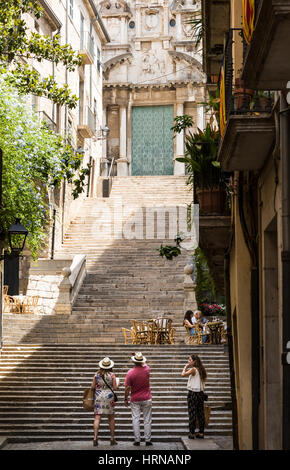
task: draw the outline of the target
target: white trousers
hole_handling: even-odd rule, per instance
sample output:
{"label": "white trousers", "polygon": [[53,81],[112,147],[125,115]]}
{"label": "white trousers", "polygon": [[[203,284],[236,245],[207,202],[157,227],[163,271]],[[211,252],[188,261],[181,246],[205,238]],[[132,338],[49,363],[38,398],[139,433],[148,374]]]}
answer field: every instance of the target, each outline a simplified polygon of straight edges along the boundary
{"label": "white trousers", "polygon": [[144,429],[144,434],[146,443],[147,442],[151,441],[151,432],[152,410],[152,399],[149,400],[136,402],[131,402],[132,419],[135,441],[139,443],[141,438],[140,435],[140,422],[141,412],[143,413]]}

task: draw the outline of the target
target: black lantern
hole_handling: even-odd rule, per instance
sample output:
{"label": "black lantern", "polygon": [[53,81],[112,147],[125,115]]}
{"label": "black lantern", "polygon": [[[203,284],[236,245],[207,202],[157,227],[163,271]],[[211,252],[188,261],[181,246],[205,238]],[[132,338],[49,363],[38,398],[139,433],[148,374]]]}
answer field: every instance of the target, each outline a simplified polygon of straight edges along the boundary
{"label": "black lantern", "polygon": [[23,251],[28,233],[28,231],[20,222],[20,218],[16,218],[15,222],[8,230],[8,236],[11,253],[17,256],[21,252]]}

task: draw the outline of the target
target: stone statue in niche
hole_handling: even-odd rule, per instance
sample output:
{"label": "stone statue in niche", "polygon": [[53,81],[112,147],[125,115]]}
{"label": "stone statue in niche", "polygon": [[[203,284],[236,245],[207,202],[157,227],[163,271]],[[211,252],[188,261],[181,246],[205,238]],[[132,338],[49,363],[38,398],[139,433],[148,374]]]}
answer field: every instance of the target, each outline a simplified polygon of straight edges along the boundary
{"label": "stone statue in niche", "polygon": [[142,59],[142,69],[143,73],[151,74],[155,74],[158,73],[163,74],[165,71],[165,62],[156,56],[154,52],[150,51],[143,54]]}

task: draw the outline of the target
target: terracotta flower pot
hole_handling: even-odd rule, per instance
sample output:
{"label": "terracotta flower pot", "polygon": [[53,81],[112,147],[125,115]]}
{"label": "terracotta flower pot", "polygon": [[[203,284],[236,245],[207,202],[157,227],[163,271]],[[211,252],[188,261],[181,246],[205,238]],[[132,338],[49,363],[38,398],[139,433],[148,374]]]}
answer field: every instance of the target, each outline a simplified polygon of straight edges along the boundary
{"label": "terracotta flower pot", "polygon": [[249,107],[251,101],[254,93],[254,91],[250,89],[245,89],[244,86],[243,81],[240,79],[236,79],[235,84],[234,92],[235,110],[237,111],[243,107],[244,106]]}
{"label": "terracotta flower pot", "polygon": [[225,213],[226,201],[226,191],[218,187],[210,189],[197,189],[197,193],[199,204],[200,213],[205,214],[221,214]]}

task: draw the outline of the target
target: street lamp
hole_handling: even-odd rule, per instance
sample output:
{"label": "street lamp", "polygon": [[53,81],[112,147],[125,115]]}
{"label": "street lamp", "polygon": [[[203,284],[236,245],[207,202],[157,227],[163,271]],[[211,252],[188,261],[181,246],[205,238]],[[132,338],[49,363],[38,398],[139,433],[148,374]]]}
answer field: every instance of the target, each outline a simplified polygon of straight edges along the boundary
{"label": "street lamp", "polygon": [[96,139],[97,140],[103,140],[107,139],[109,132],[110,132],[110,128],[106,125],[102,128],[101,127],[97,134]]}
{"label": "street lamp", "polygon": [[[28,233],[28,231],[20,222],[20,218],[16,218],[15,223],[11,225],[7,232],[11,253],[13,257],[16,257],[23,251]],[[0,260],[4,260],[4,255],[0,255]]]}
{"label": "street lamp", "polygon": [[28,231],[20,222],[20,218],[16,218],[16,220],[14,224],[8,229],[8,238],[11,251],[12,255],[14,252],[16,256],[23,251],[28,233]]}

